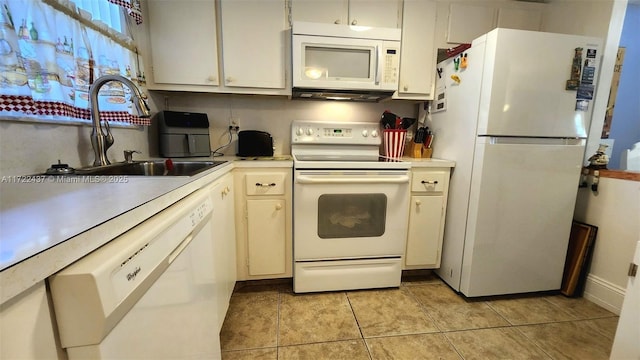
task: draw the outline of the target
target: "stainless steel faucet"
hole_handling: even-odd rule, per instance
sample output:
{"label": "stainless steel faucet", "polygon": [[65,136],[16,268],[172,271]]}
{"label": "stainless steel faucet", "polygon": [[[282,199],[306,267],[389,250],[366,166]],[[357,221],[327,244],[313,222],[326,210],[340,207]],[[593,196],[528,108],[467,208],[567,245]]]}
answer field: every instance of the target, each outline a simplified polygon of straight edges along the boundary
{"label": "stainless steel faucet", "polygon": [[108,82],[113,81],[120,82],[130,88],[132,92],[132,100],[137,110],[140,117],[150,117],[150,109],[144,100],[142,94],[137,86],[127,78],[119,75],[105,75],[95,80],[90,87],[89,91],[91,111],[91,115],[93,126],[91,137],[91,141],[94,152],[95,158],[93,166],[99,166],[111,164],[107,157],[107,149],[115,142],[109,126],[108,121],[104,120],[104,130],[100,117],[98,103],[98,93],[101,87]]}

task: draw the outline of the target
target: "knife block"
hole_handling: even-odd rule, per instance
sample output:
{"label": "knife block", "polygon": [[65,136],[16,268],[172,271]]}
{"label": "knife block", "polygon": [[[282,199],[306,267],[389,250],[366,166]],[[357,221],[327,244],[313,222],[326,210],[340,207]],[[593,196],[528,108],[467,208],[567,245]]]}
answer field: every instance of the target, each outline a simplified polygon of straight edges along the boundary
{"label": "knife block", "polygon": [[421,154],[422,159],[423,158],[432,158],[433,148],[428,148],[423,146]]}
{"label": "knife block", "polygon": [[422,152],[422,150],[423,144],[413,143],[415,142],[409,142],[407,146],[406,153],[409,157],[415,158],[419,158],[423,157]]}

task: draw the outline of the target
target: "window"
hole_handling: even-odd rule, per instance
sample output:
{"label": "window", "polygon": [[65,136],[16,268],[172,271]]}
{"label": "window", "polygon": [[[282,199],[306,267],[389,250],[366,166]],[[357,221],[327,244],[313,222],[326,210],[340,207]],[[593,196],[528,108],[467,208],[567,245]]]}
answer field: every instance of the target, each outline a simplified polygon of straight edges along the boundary
{"label": "window", "polygon": [[[70,123],[90,123],[89,86],[98,77],[109,74],[118,74],[126,77],[144,87],[144,75],[129,28],[141,22],[137,0],[74,0],[70,2],[59,0],[0,0],[1,7],[0,28],[0,119],[24,121],[48,121]],[[113,124],[132,125],[148,125],[150,120],[139,118],[130,100],[129,89],[113,81],[101,89],[99,99],[101,117]]]}

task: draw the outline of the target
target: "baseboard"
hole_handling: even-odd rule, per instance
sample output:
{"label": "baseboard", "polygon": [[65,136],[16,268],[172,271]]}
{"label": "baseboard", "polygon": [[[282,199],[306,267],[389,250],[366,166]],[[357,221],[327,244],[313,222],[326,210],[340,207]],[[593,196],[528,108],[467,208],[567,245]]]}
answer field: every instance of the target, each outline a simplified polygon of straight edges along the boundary
{"label": "baseboard", "polygon": [[620,314],[625,294],[625,289],[601,278],[592,274],[588,274],[586,282],[583,297],[588,300],[618,315]]}

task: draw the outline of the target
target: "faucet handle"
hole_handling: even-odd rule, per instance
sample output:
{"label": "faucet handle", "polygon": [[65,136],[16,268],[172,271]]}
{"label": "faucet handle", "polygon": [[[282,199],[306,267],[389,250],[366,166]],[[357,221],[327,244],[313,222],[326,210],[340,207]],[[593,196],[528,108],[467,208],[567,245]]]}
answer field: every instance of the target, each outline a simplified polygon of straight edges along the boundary
{"label": "faucet handle", "polygon": [[123,153],[124,151],[125,162],[129,163],[133,162],[133,153],[141,154],[141,152],[136,150],[124,150]]}

